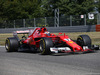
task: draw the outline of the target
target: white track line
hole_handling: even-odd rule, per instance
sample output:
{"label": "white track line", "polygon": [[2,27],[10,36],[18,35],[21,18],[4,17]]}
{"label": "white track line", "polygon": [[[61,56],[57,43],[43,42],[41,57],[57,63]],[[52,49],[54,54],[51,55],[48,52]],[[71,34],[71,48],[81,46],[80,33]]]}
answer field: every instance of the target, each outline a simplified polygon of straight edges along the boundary
{"label": "white track line", "polygon": [[0,46],[1,47],[6,47],[4,46]]}

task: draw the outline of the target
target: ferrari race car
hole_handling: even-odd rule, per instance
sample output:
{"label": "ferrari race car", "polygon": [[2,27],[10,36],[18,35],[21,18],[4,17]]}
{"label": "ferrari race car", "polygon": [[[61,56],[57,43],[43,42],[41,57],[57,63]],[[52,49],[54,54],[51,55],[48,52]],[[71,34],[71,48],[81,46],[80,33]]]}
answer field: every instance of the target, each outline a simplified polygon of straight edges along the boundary
{"label": "ferrari race car", "polygon": [[[60,34],[56,35],[47,31],[46,27],[43,27],[39,28],[35,28],[30,30],[18,31],[14,31],[13,34],[14,37],[9,37],[7,38],[5,43],[5,47],[8,53],[9,52],[24,50],[38,51],[43,55],[45,55],[53,53],[62,53],[77,52],[85,52],[90,51],[99,50],[99,46],[95,45],[93,45],[91,44],[91,40],[89,36],[87,35],[79,35],[77,39],[78,40],[74,40],[70,39],[66,34],[65,36],[65,32],[62,36],[61,34],[63,33],[58,33]],[[18,36],[18,34],[23,34],[23,37],[22,35],[21,40]],[[28,37],[25,36],[25,34],[28,34]]]}

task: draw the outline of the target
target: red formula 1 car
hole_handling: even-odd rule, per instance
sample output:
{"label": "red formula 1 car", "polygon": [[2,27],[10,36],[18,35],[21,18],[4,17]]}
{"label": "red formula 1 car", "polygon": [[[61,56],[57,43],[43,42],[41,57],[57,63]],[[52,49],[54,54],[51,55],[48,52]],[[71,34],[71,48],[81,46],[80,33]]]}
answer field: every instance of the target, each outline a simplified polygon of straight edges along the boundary
{"label": "red formula 1 car", "polygon": [[[32,30],[19,31],[15,31],[13,34],[14,37],[10,37],[6,39],[5,46],[6,50],[9,52],[22,50],[26,50],[27,48],[27,50],[36,51],[40,51],[41,54],[47,54],[65,52],[63,53],[74,52],[81,52],[90,51],[94,51],[95,48],[95,50],[100,48],[98,47],[100,46],[94,45],[92,47],[91,42],[91,40],[89,36],[87,35],[79,35],[76,41],[74,39],[74,41],[71,39],[64,33],[64,35],[60,35],[63,33],[58,33],[60,34],[56,35],[47,31],[48,30],[44,27],[40,27],[42,28],[36,28]],[[23,35],[20,40],[19,37],[16,35],[19,34],[28,34],[28,37],[27,37],[24,35]]]}

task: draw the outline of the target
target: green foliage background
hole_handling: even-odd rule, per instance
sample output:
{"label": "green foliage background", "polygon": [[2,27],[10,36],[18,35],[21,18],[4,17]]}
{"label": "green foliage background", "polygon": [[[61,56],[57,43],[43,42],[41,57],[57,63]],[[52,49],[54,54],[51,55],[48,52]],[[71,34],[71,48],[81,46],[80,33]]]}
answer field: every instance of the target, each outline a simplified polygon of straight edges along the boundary
{"label": "green foliage background", "polygon": [[94,7],[97,7],[99,12],[100,12],[100,0],[99,2],[95,4],[94,1],[95,0],[0,0],[0,23],[1,23],[6,20],[11,20],[22,19],[22,18],[26,19],[30,18],[29,19],[33,18],[42,17],[50,17],[54,16],[54,9],[59,8],[60,12],[60,15],[73,15],[86,14],[90,12],[93,12],[94,11]]}

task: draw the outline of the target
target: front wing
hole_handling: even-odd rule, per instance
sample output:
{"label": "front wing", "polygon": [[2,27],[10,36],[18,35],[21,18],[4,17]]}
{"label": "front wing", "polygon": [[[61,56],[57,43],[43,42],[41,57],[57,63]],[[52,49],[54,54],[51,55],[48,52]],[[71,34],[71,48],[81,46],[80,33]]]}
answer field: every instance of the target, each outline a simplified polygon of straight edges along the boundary
{"label": "front wing", "polygon": [[[50,51],[54,53],[59,53],[63,52],[66,53],[73,52],[73,50],[71,48],[67,47],[50,47]],[[94,48],[90,49],[89,50],[88,46],[83,46],[82,50],[75,50],[75,52],[85,52],[90,51],[94,51],[94,49],[95,49],[100,46],[95,46]],[[100,49],[99,47],[98,50]]]}

